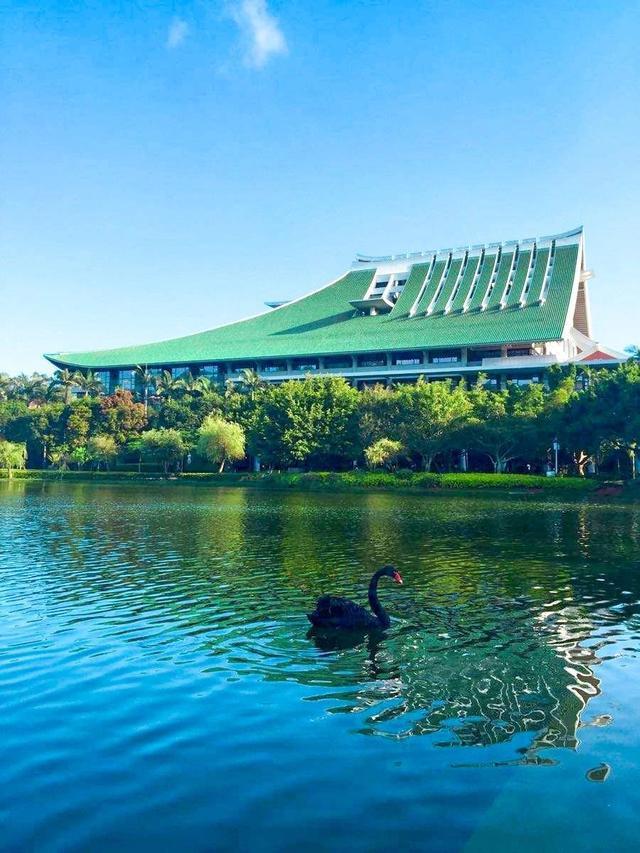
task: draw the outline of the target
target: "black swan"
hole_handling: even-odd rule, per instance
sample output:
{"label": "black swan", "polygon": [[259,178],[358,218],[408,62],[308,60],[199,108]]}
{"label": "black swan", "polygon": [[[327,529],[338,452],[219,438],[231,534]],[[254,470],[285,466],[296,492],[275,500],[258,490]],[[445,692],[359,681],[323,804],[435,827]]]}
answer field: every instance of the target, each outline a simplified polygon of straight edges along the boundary
{"label": "black swan", "polygon": [[369,604],[373,613],[368,612],[365,608],[345,598],[326,595],[319,598],[315,610],[307,615],[309,620],[314,627],[355,629],[368,630],[389,628],[390,620],[386,612],[380,603],[377,594],[377,588],[379,579],[384,576],[392,578],[396,583],[403,584],[402,578],[398,571],[391,565],[386,565],[377,571],[372,577],[369,585],[368,594]]}

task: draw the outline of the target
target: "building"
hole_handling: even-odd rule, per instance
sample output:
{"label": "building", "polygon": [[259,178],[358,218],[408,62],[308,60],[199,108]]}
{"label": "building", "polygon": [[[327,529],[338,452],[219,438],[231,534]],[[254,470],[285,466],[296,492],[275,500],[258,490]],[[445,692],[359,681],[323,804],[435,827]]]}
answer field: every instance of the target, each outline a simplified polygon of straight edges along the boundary
{"label": "building", "polygon": [[381,257],[358,256],[350,269],[336,280],[307,295],[291,301],[269,303],[270,311],[201,333],[161,342],[101,351],[50,354],[46,356],[56,367],[95,371],[107,389],[135,387],[135,366],[145,366],[151,371],[171,370],[176,376],[187,371],[221,380],[238,378],[244,369],[251,368],[267,381],[281,381],[311,374],[338,374],[361,386],[371,383],[415,381],[420,375],[427,379],[474,378],[482,371],[494,387],[540,380],[550,364],[615,365],[625,357],[592,339],[588,287],[592,273],[587,270],[582,228],[553,236]]}

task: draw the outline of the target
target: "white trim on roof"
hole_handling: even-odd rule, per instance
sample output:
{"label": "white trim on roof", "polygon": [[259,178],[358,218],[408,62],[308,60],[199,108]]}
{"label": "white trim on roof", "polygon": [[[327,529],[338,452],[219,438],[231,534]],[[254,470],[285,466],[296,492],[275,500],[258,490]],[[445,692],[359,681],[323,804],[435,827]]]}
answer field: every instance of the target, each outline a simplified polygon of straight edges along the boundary
{"label": "white trim on roof", "polygon": [[579,241],[579,247],[578,256],[576,260],[574,278],[571,295],[564,326],[563,337],[568,338],[570,333],[573,329],[573,322],[575,313],[579,284],[583,265],[584,243],[584,235],[581,233]]}
{"label": "white trim on roof", "polygon": [[469,251],[471,256],[480,254],[482,250],[490,250],[501,248],[506,251],[517,246],[522,248],[537,242],[538,248],[549,248],[555,239],[556,245],[574,245],[582,240],[583,230],[583,225],[568,231],[553,235],[549,235],[483,244],[476,244],[465,247],[445,248],[378,256],[357,253],[351,268],[360,268],[388,263],[418,262],[422,259],[436,255],[447,255],[451,253],[456,257],[458,252]]}

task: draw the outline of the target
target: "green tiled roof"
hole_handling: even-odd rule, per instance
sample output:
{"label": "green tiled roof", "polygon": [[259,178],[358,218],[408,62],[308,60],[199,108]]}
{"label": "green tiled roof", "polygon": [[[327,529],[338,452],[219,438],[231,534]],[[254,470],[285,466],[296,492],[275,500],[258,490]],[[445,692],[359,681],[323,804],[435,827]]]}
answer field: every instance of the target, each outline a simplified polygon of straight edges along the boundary
{"label": "green tiled roof", "polygon": [[511,270],[514,252],[509,253],[503,253],[502,255],[493,289],[487,303],[487,309],[499,308],[504,290]]}
{"label": "green tiled roof", "polygon": [[532,252],[530,250],[520,252],[511,290],[506,301],[506,307],[510,308],[518,306],[528,272]]}
{"label": "green tiled roof", "polygon": [[447,275],[440,292],[432,308],[432,313],[436,313],[444,311],[457,281],[462,264],[462,259],[457,259],[452,261]]}
{"label": "green tiled roof", "polygon": [[438,260],[435,263],[426,281],[426,285],[418,303],[416,307],[415,315],[420,315],[425,313],[437,291],[443,276],[446,264],[446,260]]}
{"label": "green tiled roof", "polygon": [[497,255],[493,255],[485,254],[484,260],[475,289],[468,305],[468,311],[480,310],[482,304],[496,264]]}
{"label": "green tiled roof", "polygon": [[467,265],[461,282],[458,291],[455,296],[451,305],[451,311],[461,311],[473,281],[479,265],[480,259],[480,255],[468,259]]}
{"label": "green tiled roof", "polygon": [[540,298],[547,270],[547,264],[550,253],[550,249],[545,249],[537,253],[537,255],[528,295],[527,293],[527,304],[535,304]]}
{"label": "green tiled roof", "polygon": [[416,299],[424,282],[431,264],[414,264],[411,271],[404,288],[391,312],[391,317],[402,316],[408,314]]}
{"label": "green tiled roof", "polygon": [[[374,265],[349,271],[338,280],[306,296],[260,315],[197,334],[156,343],[98,351],[49,354],[47,358],[56,365],[94,369],[123,368],[138,365],[158,366],[337,354],[486,345],[557,340],[563,336],[579,261],[579,244],[557,245],[547,294],[543,294],[549,249],[537,250],[532,282],[523,307],[518,298],[526,278],[530,248],[521,251],[507,307],[499,308],[500,296],[507,282],[513,250],[503,253],[494,292],[500,291],[483,312],[480,307],[492,275],[497,250],[486,254],[484,265],[468,310],[462,310],[476,276],[478,260],[475,254],[470,257],[450,311],[445,314],[444,310],[459,276],[462,260],[452,260],[432,314],[425,313],[438,289],[447,262],[439,258],[434,264],[423,260],[413,265],[404,289],[391,312],[370,316],[356,312],[349,301],[362,299],[376,272]],[[424,285],[424,289],[414,316],[409,314]]]}

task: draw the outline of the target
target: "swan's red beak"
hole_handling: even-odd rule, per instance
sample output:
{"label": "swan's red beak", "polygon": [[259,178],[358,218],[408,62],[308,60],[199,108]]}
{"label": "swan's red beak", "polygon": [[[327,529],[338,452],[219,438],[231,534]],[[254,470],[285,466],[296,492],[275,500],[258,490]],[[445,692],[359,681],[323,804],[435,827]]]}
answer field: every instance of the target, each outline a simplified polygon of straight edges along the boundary
{"label": "swan's red beak", "polygon": [[393,580],[397,583],[402,585],[403,584],[403,580],[399,572],[395,571],[393,575]]}

